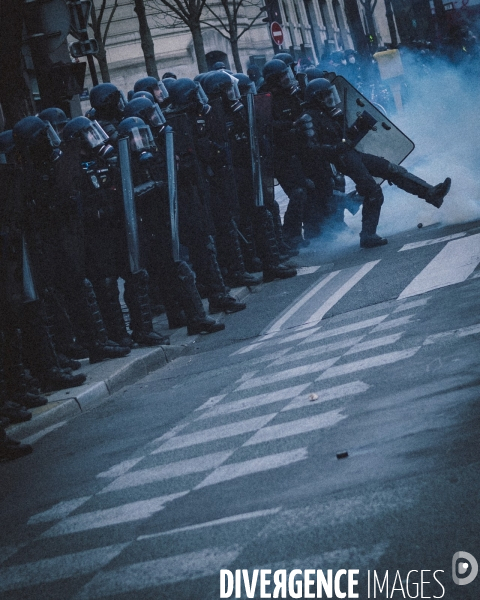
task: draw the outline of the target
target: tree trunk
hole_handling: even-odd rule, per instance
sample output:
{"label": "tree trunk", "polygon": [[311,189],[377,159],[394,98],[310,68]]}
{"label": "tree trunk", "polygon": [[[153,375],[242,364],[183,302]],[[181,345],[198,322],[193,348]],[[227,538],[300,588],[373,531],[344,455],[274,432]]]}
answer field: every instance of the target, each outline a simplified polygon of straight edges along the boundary
{"label": "tree trunk", "polygon": [[99,52],[95,57],[98,63],[100,69],[101,77],[104,84],[111,81],[110,77],[105,48],[99,43]]}
{"label": "tree trunk", "polygon": [[135,0],[135,12],[136,12],[139,24],[139,30],[141,41],[141,45],[144,56],[147,74],[149,76],[154,77],[158,80],[159,76],[156,62],[154,44],[150,29],[147,20],[144,0]]}
{"label": "tree trunk", "polygon": [[208,68],[207,63],[200,24],[197,22],[189,25],[190,30],[192,34],[193,43],[196,57],[197,65],[200,73],[207,72]]}
{"label": "tree trunk", "polygon": [[230,41],[232,52],[233,57],[236,70],[237,73],[243,73],[243,71],[239,53],[238,38],[235,36],[231,36]]}

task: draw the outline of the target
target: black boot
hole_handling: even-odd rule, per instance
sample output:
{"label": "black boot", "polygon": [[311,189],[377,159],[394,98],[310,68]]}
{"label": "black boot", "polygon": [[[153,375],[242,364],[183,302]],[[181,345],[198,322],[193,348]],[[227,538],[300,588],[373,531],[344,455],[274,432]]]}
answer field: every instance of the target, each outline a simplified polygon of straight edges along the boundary
{"label": "black boot", "polygon": [[16,459],[27,455],[32,453],[33,449],[31,445],[22,443],[12,439],[7,435],[3,427],[0,427],[0,460],[4,461]]}
{"label": "black boot", "polygon": [[222,312],[226,311],[230,313],[240,311],[246,309],[246,304],[239,302],[234,298],[228,294],[217,259],[217,255],[215,242],[212,236],[208,236],[207,239],[201,241],[193,250],[190,254],[193,264],[194,270],[201,284],[205,287],[207,296],[209,300],[210,312]]}
{"label": "black boot", "polygon": [[387,239],[383,238],[376,234],[376,229],[378,225],[383,197],[383,193],[380,200],[380,193],[377,199],[366,198],[363,204],[362,217],[362,230],[360,234],[360,246],[363,248],[372,248],[385,245],[389,242]]}
{"label": "black boot", "polygon": [[260,259],[258,258],[255,246],[253,226],[250,219],[244,219],[239,225],[239,237],[246,270],[250,273],[258,273],[262,271],[262,264]]}
{"label": "black boot", "polygon": [[164,337],[155,332],[153,328],[152,317],[148,292],[148,274],[146,270],[142,269],[136,273],[128,276],[125,282],[125,290],[124,297],[130,313],[130,327],[133,341],[143,346],[169,345],[169,337]]}
{"label": "black boot", "polygon": [[107,359],[120,358],[127,356],[130,352],[130,348],[125,346],[120,346],[116,342],[109,340],[94,290],[92,284],[87,278],[83,280],[81,304],[84,312],[85,332],[85,337],[84,344],[88,347],[89,355],[89,363],[94,364]]}
{"label": "black boot", "polygon": [[218,260],[221,265],[226,268],[227,272],[225,279],[225,283],[231,287],[250,286],[259,284],[260,280],[246,270],[239,237],[238,229],[234,220],[231,217],[228,222],[224,227],[223,230],[218,232],[217,238]]}
{"label": "black boot", "polygon": [[254,226],[255,230],[257,246],[263,266],[263,282],[269,282],[278,278],[283,279],[295,276],[297,273],[296,269],[288,266],[281,263],[279,250],[277,245],[273,220],[271,213],[264,207],[256,207]]}
{"label": "black boot", "polygon": [[118,283],[118,279],[115,277],[108,278],[92,281],[98,303],[107,333],[109,339],[124,347],[132,347],[134,343],[131,337],[127,332],[126,325],[120,301]]}
{"label": "black boot", "polygon": [[289,201],[284,217],[283,232],[284,239],[287,244],[295,249],[302,239],[302,226],[304,219],[304,214],[307,202],[307,189],[299,187],[290,191],[288,195]]}
{"label": "black boot", "polygon": [[274,201],[272,205],[267,208],[272,214],[274,226],[275,235],[280,256],[284,257],[284,261],[290,258],[299,254],[298,250],[293,248],[288,244],[284,238],[279,205],[277,201]]}
{"label": "black boot", "polygon": [[180,292],[180,300],[183,307],[186,320],[188,335],[193,335],[201,333],[213,333],[225,329],[224,323],[218,323],[213,319],[207,316],[202,301],[195,284],[195,275],[188,265],[183,261],[176,262],[177,271],[177,275]]}
{"label": "black boot", "polygon": [[25,363],[33,375],[40,383],[41,389],[45,391],[53,391],[81,385],[86,381],[86,375],[81,373],[73,374],[60,368],[55,350],[49,332],[46,321],[45,309],[41,300],[23,304],[22,316],[23,320],[22,329],[23,351]]}
{"label": "black boot", "polygon": [[17,328],[13,329],[6,329],[4,338],[5,344],[4,362],[6,387],[9,399],[29,409],[45,405],[48,401],[36,391],[34,392],[29,388],[25,368],[23,364],[23,356],[21,330]]}
{"label": "black boot", "polygon": [[409,193],[417,196],[423,199],[428,203],[438,208],[442,206],[444,198],[450,190],[451,184],[451,178],[446,178],[442,183],[432,186],[422,179],[410,173],[403,167],[391,163],[389,168],[391,172],[389,176],[389,181],[401,189]]}

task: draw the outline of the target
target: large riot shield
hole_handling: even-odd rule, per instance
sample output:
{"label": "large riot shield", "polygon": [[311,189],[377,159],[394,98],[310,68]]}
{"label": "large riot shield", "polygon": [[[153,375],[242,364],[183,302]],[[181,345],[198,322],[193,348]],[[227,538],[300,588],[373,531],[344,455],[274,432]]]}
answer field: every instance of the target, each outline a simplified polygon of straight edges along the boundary
{"label": "large riot shield", "polygon": [[256,129],[261,168],[263,199],[265,205],[270,206],[273,204],[275,195],[274,185],[273,132],[272,101],[272,97],[269,92],[264,94],[259,94],[254,97]]}
{"label": "large riot shield", "polygon": [[358,151],[382,157],[395,164],[401,164],[413,150],[415,145],[391,120],[353,87],[347,80],[340,76],[336,76],[332,81],[336,88],[340,97],[342,110],[346,118],[345,127],[346,137],[353,142],[355,147]]}
{"label": "large riot shield", "polygon": [[125,215],[125,223],[127,235],[127,241],[130,269],[133,274],[140,271],[140,251],[134,191],[129,146],[129,138],[125,137],[118,140],[118,146],[119,164],[121,180],[123,202]]}
{"label": "large riot shield", "polygon": [[178,207],[177,184],[177,166],[175,157],[174,134],[172,127],[166,125],[165,132],[165,148],[166,156],[167,178],[169,205],[170,224],[172,244],[172,252],[174,261],[178,261],[180,257],[179,250],[179,224]]}

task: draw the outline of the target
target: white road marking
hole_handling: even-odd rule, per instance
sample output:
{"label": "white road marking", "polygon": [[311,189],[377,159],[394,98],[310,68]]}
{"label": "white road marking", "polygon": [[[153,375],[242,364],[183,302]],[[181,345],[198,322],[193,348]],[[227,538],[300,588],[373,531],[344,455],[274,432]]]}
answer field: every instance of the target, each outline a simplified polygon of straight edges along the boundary
{"label": "white road marking", "polygon": [[320,321],[326,313],[346,295],[369,271],[381,261],[377,260],[365,264],[343,285],[322,304],[311,316],[308,320],[315,321]]}
{"label": "white road marking", "polygon": [[297,276],[312,274],[316,272],[321,266],[320,264],[319,266],[301,267],[297,267]]}
{"label": "white road marking", "polygon": [[269,455],[237,463],[225,465],[220,467],[211,474],[194,489],[198,489],[252,474],[267,471],[289,465],[309,458],[307,448],[301,448],[293,451]]}
{"label": "white road marking", "polygon": [[294,329],[301,329],[296,333],[288,336],[276,342],[277,344],[281,344],[288,343],[299,340],[299,339],[303,339],[315,333],[321,329],[321,327],[311,328],[317,323],[307,323],[309,331],[305,331],[303,327]]}
{"label": "white road marking", "polygon": [[61,427],[67,423],[66,420],[52,425],[36,433],[21,440],[24,444],[32,444],[36,442],[53,431]]}
{"label": "white road marking", "polygon": [[282,410],[282,412],[311,406],[335,399],[342,398],[353,395],[360,394],[368,390],[371,386],[361,381],[355,381],[350,383],[339,385],[334,387],[321,390],[316,390],[315,392],[318,397],[318,399],[312,401],[309,394],[295,399],[285,407]]}
{"label": "white road marking", "polygon": [[126,473],[145,457],[142,457],[137,458],[124,461],[113,466],[108,470],[97,474],[96,478],[115,478],[120,476]]}
{"label": "white road marking", "polygon": [[276,416],[276,413],[250,419],[202,430],[172,438],[151,454],[153,454],[186,447],[227,438],[255,431],[263,426]]}
{"label": "white road marking", "polygon": [[186,428],[189,424],[189,422],[185,422],[178,425],[174,427],[164,434],[158,438],[152,441],[151,444],[157,444],[161,442],[164,442],[174,437],[181,431]]}
{"label": "white road marking", "polygon": [[442,237],[431,239],[415,242],[409,243],[403,246],[397,251],[405,251],[431,245],[433,244],[447,242],[451,240],[463,237],[467,234],[465,232],[458,233]]}
{"label": "white road marking", "polygon": [[416,308],[427,305],[428,301],[429,303],[430,298],[423,298],[412,301],[403,303],[399,306],[393,311],[393,314]]}
{"label": "white road marking", "polygon": [[471,326],[448,331],[428,336],[422,345],[428,345],[436,343],[452,337],[458,337],[460,338],[480,333],[480,323],[475,325]]}
{"label": "white road marking", "polygon": [[28,525],[59,520],[64,518],[81,506],[93,496],[85,496],[66,501],[60,502],[56,504],[46,511],[33,515],[28,521]]}
{"label": "white road marking", "polygon": [[375,326],[380,323],[389,316],[388,314],[380,316],[338,327],[333,329],[325,330],[315,334],[301,342],[301,344],[313,343],[328,338]]}
{"label": "white road marking", "polygon": [[303,306],[314,296],[337,275],[341,272],[339,271],[334,271],[326,276],[308,292],[306,293],[278,319],[274,323],[266,332],[267,335],[271,333],[279,331],[286,322]]}
{"label": "white road marking", "polygon": [[462,282],[471,275],[480,261],[480,233],[449,242],[412,281],[400,294],[399,299],[405,298],[425,293],[432,290]]}
{"label": "white road marking", "polygon": [[29,586],[49,583],[60,580],[92,573],[102,568],[117,556],[129,544],[119,544],[60,556],[29,563],[16,565],[0,569],[0,591],[4,592]]}
{"label": "white road marking", "polygon": [[279,366],[288,363],[323,354],[330,352],[336,352],[341,349],[348,348],[360,342],[365,336],[358,336],[353,338],[342,340],[342,341],[315,347],[304,351],[297,351],[285,357],[280,358],[270,364],[269,367]]}
{"label": "white road marking", "polygon": [[260,430],[246,442],[242,445],[248,446],[266,442],[296,435],[301,435],[308,432],[333,426],[347,417],[344,415],[340,414],[340,410],[334,410],[328,412],[305,418],[286,422],[276,425],[271,425]]}
{"label": "white road marking", "polygon": [[186,475],[207,471],[218,467],[233,454],[233,450],[204,455],[189,459],[166,464],[151,468],[134,471],[118,478],[100,492],[105,493],[115,491],[131,487],[135,487]]}
{"label": "white road marking", "polygon": [[43,533],[41,537],[53,537],[75,533],[139,520],[148,518],[157,512],[161,511],[167,503],[172,501],[187,494],[188,490],[174,494],[166,495],[146,500],[129,503],[112,508],[99,510],[68,517]]}
{"label": "white road marking", "polygon": [[250,379],[239,386],[236,390],[244,390],[294,378],[305,375],[313,374],[326,369],[333,365],[341,357],[337,356],[320,362],[300,366],[290,369],[284,370],[279,372]]}
{"label": "white road marking", "polygon": [[212,397],[199,407],[194,410],[198,411],[203,410],[210,408],[218,403],[225,398],[227,394],[220,394],[222,395],[214,396]]}
{"label": "white road marking", "polygon": [[398,333],[373,339],[354,345],[351,349],[346,352],[344,356],[369,350],[379,347],[396,343],[400,339],[404,332]]}
{"label": "white road marking", "polygon": [[156,587],[186,580],[192,580],[214,575],[218,576],[220,569],[228,567],[238,556],[242,550],[241,546],[209,548],[201,550],[138,563],[99,573],[75,596],[74,600],[91,600],[107,596],[113,597],[130,592],[138,592],[143,589]]}
{"label": "white road marking", "polygon": [[388,321],[383,322],[374,328],[370,333],[375,333],[388,330],[394,328],[410,324],[416,321],[418,319],[413,319],[414,315],[408,315],[396,318]]}
{"label": "white road marking", "polygon": [[414,356],[420,348],[420,346],[406,350],[393,352],[364,359],[333,367],[324,372],[316,381],[317,381],[352,373],[359,371],[394,363]]}
{"label": "white road marking", "polygon": [[171,530],[141,536],[137,537],[137,541],[169,535],[170,535],[212,527],[247,520],[264,517],[276,514],[281,511],[281,507],[276,508],[235,515],[211,521],[188,526]]}
{"label": "white road marking", "polygon": [[287,388],[273,392],[257,395],[228,403],[215,407],[206,413],[202,414],[197,420],[214,417],[222,415],[234,413],[239,411],[246,410],[289,399],[294,398],[310,385],[310,383],[300,385]]}

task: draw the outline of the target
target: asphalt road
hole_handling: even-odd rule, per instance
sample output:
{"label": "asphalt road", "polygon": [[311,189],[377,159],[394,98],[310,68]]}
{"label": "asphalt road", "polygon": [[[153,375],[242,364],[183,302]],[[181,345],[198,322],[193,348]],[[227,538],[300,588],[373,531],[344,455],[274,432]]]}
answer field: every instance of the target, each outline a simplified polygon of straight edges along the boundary
{"label": "asphalt road", "polygon": [[[248,582],[260,569],[285,570],[287,579],[293,569],[324,571],[356,570],[354,591],[362,598],[442,597],[451,600],[480,598],[480,576],[466,586],[452,580],[452,558],[457,551],[468,552],[480,562],[479,393],[480,369],[480,222],[445,227],[434,226],[408,231],[390,238],[388,246],[372,250],[322,244],[306,249],[293,261],[301,267],[299,277],[262,286],[247,297],[248,310],[226,317],[226,331],[199,338],[186,355],[112,396],[108,402],[73,419],[35,443],[35,453],[21,460],[0,465],[0,598],[5,599],[130,599],[209,600],[220,598],[220,570],[244,570]],[[315,584],[296,594],[286,586],[286,597],[317,597]],[[463,558],[457,571],[460,581],[471,575],[472,563]],[[260,597],[260,578],[254,595],[247,595],[244,582],[236,597]],[[341,576],[338,590],[347,593],[347,575]]]}

